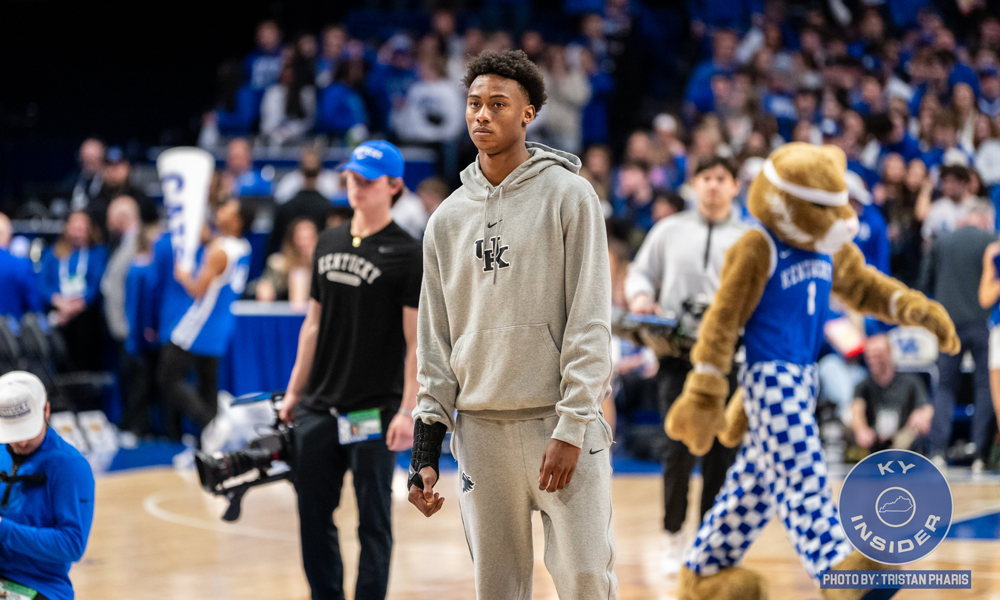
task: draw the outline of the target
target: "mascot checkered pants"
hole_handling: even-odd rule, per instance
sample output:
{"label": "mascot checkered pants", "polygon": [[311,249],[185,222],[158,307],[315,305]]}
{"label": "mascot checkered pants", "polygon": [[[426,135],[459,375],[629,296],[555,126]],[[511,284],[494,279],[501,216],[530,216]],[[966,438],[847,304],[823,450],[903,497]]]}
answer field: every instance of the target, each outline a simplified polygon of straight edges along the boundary
{"label": "mascot checkered pants", "polygon": [[814,413],[818,379],[815,365],[802,366],[783,362],[764,362],[751,365],[740,374],[748,425],[741,452],[727,474],[726,481],[710,512],[706,514],[693,545],[686,555],[686,568],[699,575],[707,576],[738,563],[776,511],[783,522],[787,535],[808,572],[813,578],[843,560],[853,549],[845,537],[827,480],[827,472]]}

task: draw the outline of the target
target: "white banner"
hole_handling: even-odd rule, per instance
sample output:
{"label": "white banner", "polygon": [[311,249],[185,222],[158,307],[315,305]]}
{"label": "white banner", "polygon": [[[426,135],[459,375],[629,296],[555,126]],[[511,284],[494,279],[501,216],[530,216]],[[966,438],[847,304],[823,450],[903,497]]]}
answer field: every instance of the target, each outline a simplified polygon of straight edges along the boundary
{"label": "white banner", "polygon": [[164,151],[157,159],[157,168],[164,197],[164,204],[168,214],[168,227],[174,252],[175,266],[190,273],[195,268],[195,257],[201,242],[201,234],[206,216],[210,184],[215,167],[215,158],[205,150],[193,147],[178,147]]}

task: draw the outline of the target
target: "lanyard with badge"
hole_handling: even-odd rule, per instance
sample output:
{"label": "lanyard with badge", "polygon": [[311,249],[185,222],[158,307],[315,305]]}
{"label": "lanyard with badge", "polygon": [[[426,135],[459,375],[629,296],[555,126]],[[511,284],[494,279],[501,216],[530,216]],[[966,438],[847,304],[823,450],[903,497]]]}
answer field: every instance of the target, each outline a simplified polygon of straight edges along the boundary
{"label": "lanyard with badge", "polygon": [[362,410],[343,414],[331,408],[330,413],[338,418],[338,435],[340,443],[344,445],[381,438],[382,432],[381,411],[377,409]]}
{"label": "lanyard with badge", "polygon": [[65,298],[77,298],[85,296],[87,287],[86,276],[88,266],[89,252],[88,248],[81,248],[78,254],[78,261],[75,274],[70,275],[69,268],[69,257],[64,258],[59,260],[60,278],[60,294]]}
{"label": "lanyard with badge", "polygon": [[7,600],[34,600],[38,595],[37,591],[10,581],[0,578],[0,599]]}

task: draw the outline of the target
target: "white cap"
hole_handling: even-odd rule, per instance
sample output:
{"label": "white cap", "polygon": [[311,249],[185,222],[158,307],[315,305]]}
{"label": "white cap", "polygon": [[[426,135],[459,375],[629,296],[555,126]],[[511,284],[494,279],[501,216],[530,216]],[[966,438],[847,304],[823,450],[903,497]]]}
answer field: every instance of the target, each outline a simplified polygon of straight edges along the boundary
{"label": "white cap", "polygon": [[863,205],[870,205],[872,202],[872,198],[863,179],[855,172],[848,170],[845,174],[845,179],[849,197],[855,199]]}
{"label": "white cap", "polygon": [[657,114],[653,121],[653,128],[657,131],[663,131],[676,132],[677,128],[677,121],[672,115],[665,113]]}
{"label": "white cap", "polygon": [[0,377],[0,443],[14,443],[30,440],[40,435],[45,427],[44,411],[47,398],[44,386],[38,377],[30,373],[22,371],[12,371]]}

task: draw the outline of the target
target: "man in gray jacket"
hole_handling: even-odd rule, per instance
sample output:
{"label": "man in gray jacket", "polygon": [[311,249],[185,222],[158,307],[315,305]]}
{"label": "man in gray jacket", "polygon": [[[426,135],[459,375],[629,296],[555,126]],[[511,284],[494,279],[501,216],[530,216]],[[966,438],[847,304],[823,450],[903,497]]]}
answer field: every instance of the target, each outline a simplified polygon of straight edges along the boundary
{"label": "man in gray jacket", "polygon": [[560,597],[578,600],[615,599],[617,583],[613,570],[615,551],[611,525],[610,462],[611,431],[598,408],[611,389],[610,330],[611,284],[606,234],[600,204],[592,186],[578,174],[582,162],[575,156],[525,141],[525,130],[546,100],[542,76],[522,51],[481,54],[468,65],[466,119],[469,133],[479,152],[477,161],[462,172],[462,186],[432,215],[424,237],[424,275],[418,322],[418,394],[409,500],[428,516],[435,514],[445,500],[431,490],[438,477],[439,450],[446,431],[453,430],[452,447],[461,475],[460,506],[474,564],[478,599],[531,598],[533,568],[531,514],[541,510],[546,532],[545,561]]}
{"label": "man in gray jacket", "polygon": [[[726,252],[750,227],[737,218],[732,210],[733,199],[740,192],[736,165],[731,159],[713,156],[704,158],[697,164],[692,185],[698,197],[697,209],[682,212],[659,221],[650,231],[630,268],[625,284],[626,297],[632,312],[647,314],[662,313],[680,319],[689,306],[708,306],[720,284],[720,274]],[[696,458],[683,443],[668,438],[664,447],[664,527],[666,534],[660,568],[668,574],[679,573],[686,544],[681,530],[687,513],[689,481]],[[700,506],[701,517],[708,511],[724,481],[727,470],[735,458],[736,450],[727,448],[716,441],[702,460],[703,483]],[[657,376],[661,415],[664,419],[674,400],[679,396],[692,365],[686,356],[662,356]],[[738,369],[730,370],[730,389],[737,389],[736,376]]]}

